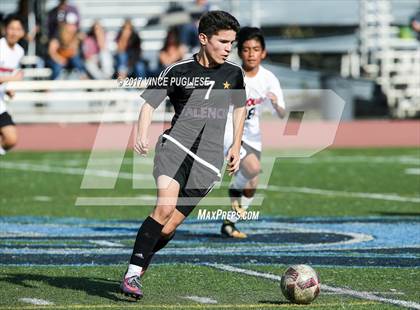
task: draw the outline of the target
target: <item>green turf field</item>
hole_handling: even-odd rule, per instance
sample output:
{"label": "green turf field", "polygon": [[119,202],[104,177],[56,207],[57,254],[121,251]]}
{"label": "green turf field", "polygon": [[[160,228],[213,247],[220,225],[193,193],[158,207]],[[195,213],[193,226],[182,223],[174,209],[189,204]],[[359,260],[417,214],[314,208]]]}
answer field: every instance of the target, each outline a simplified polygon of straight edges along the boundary
{"label": "green turf field", "polygon": [[[153,206],[119,205],[75,206],[78,197],[106,197],[121,198],[153,197],[154,190],[133,189],[133,182],[130,177],[133,171],[132,154],[127,152],[114,189],[80,189],[90,152],[12,152],[0,158],[0,225],[0,309],[30,309],[38,307],[54,309],[122,309],[136,307],[143,309],[272,309],[280,308],[319,309],[390,309],[399,307],[420,309],[419,279],[420,275],[420,149],[353,149],[327,150],[309,158],[277,159],[268,190],[258,192],[264,196],[263,204],[253,209],[260,211],[261,220],[240,224],[250,235],[250,240],[243,242],[231,242],[217,237],[220,225],[213,221],[202,223],[197,220],[197,209],[190,217],[177,239],[164,250],[144,278],[145,299],[135,304],[116,292],[138,226]],[[340,293],[321,289],[321,296],[310,306],[291,305],[281,294],[278,281],[214,268],[217,263],[262,272],[278,275],[291,263],[308,263],[318,271],[324,286],[341,289]],[[107,153],[95,168],[97,173],[110,170],[119,158]],[[222,188],[213,190],[210,197],[224,196],[229,179],[225,177]],[[23,298],[34,298],[49,301],[52,305],[38,306]],[[217,210],[221,206],[202,206],[209,210]],[[355,298],[355,293],[365,293]],[[237,253],[228,253],[233,248]]]}

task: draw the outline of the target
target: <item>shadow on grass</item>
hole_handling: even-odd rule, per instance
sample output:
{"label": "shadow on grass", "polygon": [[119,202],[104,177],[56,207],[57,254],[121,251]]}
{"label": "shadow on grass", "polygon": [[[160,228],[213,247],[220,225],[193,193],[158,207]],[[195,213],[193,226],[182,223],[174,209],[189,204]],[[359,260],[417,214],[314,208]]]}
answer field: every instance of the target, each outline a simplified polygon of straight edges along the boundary
{"label": "shadow on grass", "polygon": [[121,295],[121,298],[117,297],[117,292],[119,292],[119,283],[113,280],[97,278],[63,276],[53,276],[34,274],[29,274],[20,273],[16,274],[7,274],[3,277],[0,278],[0,282],[5,282],[21,286],[27,288],[35,288],[39,287],[29,284],[30,281],[38,282],[49,285],[61,289],[65,289],[86,292],[88,295],[102,297],[114,301],[129,301]]}
{"label": "shadow on grass", "polygon": [[396,216],[401,217],[405,216],[409,217],[416,216],[420,216],[420,212],[380,212],[379,214],[382,216]]}
{"label": "shadow on grass", "polygon": [[287,301],[277,300],[259,300],[258,303],[270,305],[291,305],[291,303]]}

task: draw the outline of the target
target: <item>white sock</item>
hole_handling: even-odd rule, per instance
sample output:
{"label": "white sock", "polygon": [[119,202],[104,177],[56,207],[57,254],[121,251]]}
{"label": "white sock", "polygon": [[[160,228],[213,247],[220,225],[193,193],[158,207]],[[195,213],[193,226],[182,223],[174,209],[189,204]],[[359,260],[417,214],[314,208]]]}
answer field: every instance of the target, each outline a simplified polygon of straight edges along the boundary
{"label": "white sock", "polygon": [[226,218],[229,221],[234,224],[238,222],[239,218],[235,213],[231,212],[229,212]]}
{"label": "white sock", "polygon": [[242,195],[240,200],[241,206],[242,209],[247,210],[251,204],[254,198],[255,197],[248,197],[250,198],[243,196],[245,195]]}
{"label": "white sock", "polygon": [[234,179],[230,187],[236,189],[243,189],[249,180],[242,172],[240,169],[235,175]]}
{"label": "white sock", "polygon": [[0,147],[0,155],[5,155],[6,154],[6,150],[1,146]]}
{"label": "white sock", "polygon": [[142,269],[142,267],[136,265],[130,264],[129,264],[127,272],[125,275],[125,277],[126,279],[134,276],[140,276]]}

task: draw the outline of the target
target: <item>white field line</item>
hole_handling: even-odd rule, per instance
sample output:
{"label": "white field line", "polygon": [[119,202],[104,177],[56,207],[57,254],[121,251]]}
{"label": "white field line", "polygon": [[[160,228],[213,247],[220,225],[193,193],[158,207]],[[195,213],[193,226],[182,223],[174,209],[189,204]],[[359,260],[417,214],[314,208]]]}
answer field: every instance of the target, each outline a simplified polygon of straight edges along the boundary
{"label": "white field line", "polygon": [[397,194],[374,193],[358,192],[352,192],[331,190],[319,189],[317,188],[299,187],[281,186],[270,185],[266,189],[271,191],[288,192],[308,194],[323,195],[328,196],[356,198],[371,199],[392,201],[401,202],[409,202],[420,203],[420,197],[411,197],[401,196]]}
{"label": "white field line", "polygon": [[[414,156],[339,156],[326,156],[303,158],[292,158],[288,157],[282,158],[280,153],[279,156],[264,156],[263,152],[262,161],[265,162],[270,162],[274,159],[287,160],[296,163],[308,164],[319,163],[365,163],[388,164],[395,164],[420,165],[420,158]],[[88,162],[88,158],[80,159],[61,160],[52,158],[48,162],[53,162],[58,165],[75,166],[79,166],[81,165],[86,166]],[[120,164],[122,159],[114,157],[110,157],[108,158],[102,158],[96,159],[90,163],[96,165],[107,165]],[[148,157],[146,158],[142,157],[137,160],[143,164],[153,165],[153,157]],[[123,165],[133,165],[133,158],[124,158],[122,162]],[[32,162],[31,160],[27,160],[27,162]],[[35,162],[39,164],[39,161]]]}
{"label": "white field line", "polygon": [[20,298],[19,301],[31,304],[33,305],[42,306],[54,305],[54,303],[46,300],[34,298]]}
{"label": "white field line", "polygon": [[420,175],[420,168],[409,168],[405,169],[405,174],[414,175]]}
{"label": "white field line", "polygon": [[[324,291],[332,293],[336,293],[341,295],[345,295],[361,299],[378,302],[396,305],[399,306],[411,309],[420,309],[420,304],[414,302],[382,297],[378,296],[369,292],[357,291],[349,289],[344,288],[332,287],[321,283],[321,291]],[[282,277],[273,274],[258,272],[246,269],[238,268],[233,266],[221,264],[207,264],[207,265],[217,269],[236,273],[240,273],[252,276],[268,279],[276,281],[280,283]]]}
{"label": "white field line", "polygon": [[106,247],[124,247],[126,246],[121,243],[117,242],[113,242],[105,240],[89,240],[90,243],[95,244]]}
{"label": "white field line", "polygon": [[360,156],[357,155],[353,156],[324,156],[305,158],[297,158],[293,159],[287,158],[288,161],[292,161],[298,163],[306,164],[319,163],[364,163],[387,164],[395,164],[420,165],[420,157],[410,156]]}
{"label": "white field line", "polygon": [[153,176],[146,174],[136,174],[121,172],[116,173],[112,171],[104,170],[97,170],[81,168],[65,167],[61,167],[46,165],[41,165],[25,163],[9,162],[0,162],[0,168],[3,168],[16,170],[31,171],[51,173],[56,173],[74,175],[89,175],[101,177],[107,177],[114,178],[118,177],[124,179],[135,180],[152,180]]}
{"label": "white field line", "polygon": [[[395,292],[389,291],[391,292],[369,292],[369,293],[377,295],[400,295],[402,296],[406,294],[402,292]],[[323,292],[323,295],[341,295],[340,293],[334,292]]]}
{"label": "white field line", "polygon": [[[355,192],[340,191],[320,189],[316,188],[300,187],[279,186],[273,185],[265,186],[263,185],[258,187],[260,190],[284,192],[289,193],[298,193],[311,194],[333,196],[339,196],[355,198],[386,200],[402,202],[413,202],[417,203],[420,202],[420,197],[412,197],[402,196],[397,194],[377,193]],[[220,186],[229,186],[231,182],[222,182]],[[252,205],[256,205],[254,201]]]}
{"label": "white field line", "polygon": [[[97,170],[80,168],[64,167],[55,167],[47,165],[38,165],[25,163],[7,162],[0,162],[0,168],[13,169],[27,171],[34,171],[52,173],[57,173],[77,175],[91,175],[101,177],[108,177],[115,178],[117,174],[119,178],[133,180],[152,180],[154,176],[147,174],[135,174],[123,172],[116,173],[112,171],[104,170]],[[401,202],[409,202],[420,203],[420,197],[411,197],[401,196],[397,194],[373,193],[340,191],[303,187],[291,187],[270,185],[264,189],[271,191],[290,192],[308,194],[323,195],[328,196],[357,198],[381,200]]]}
{"label": "white field line", "polygon": [[203,304],[217,304],[217,300],[215,300],[211,298],[206,297],[192,296],[183,296],[182,298],[190,300]]}
{"label": "white field line", "polygon": [[52,201],[52,198],[49,196],[34,196],[33,199],[34,201],[43,202],[48,202]]}

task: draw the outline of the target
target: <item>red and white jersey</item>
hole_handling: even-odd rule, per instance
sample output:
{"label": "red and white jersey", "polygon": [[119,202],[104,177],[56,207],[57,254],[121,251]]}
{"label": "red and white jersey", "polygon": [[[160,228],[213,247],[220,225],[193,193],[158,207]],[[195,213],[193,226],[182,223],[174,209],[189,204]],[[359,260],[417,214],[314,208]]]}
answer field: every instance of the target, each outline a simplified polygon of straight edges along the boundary
{"label": "red and white jersey", "polygon": [[[246,108],[247,112],[242,140],[247,144],[260,152],[262,148],[260,128],[260,115],[264,109],[270,109],[275,113],[274,109],[270,100],[267,96],[269,92],[273,93],[277,98],[277,103],[280,107],[285,108],[285,104],[282,90],[279,81],[274,74],[260,65],[258,72],[255,77],[249,77],[245,76],[245,80],[247,95],[247,101]],[[230,114],[227,121],[225,135],[225,153],[231,145],[233,141],[233,132],[232,113],[228,113]]]}
{"label": "red and white jersey", "polygon": [[[15,44],[13,48],[10,48],[5,38],[0,38],[0,75],[4,76],[5,75],[11,75],[19,66],[21,59],[24,55],[24,50],[19,44]],[[6,106],[4,102],[4,93],[5,95],[4,86],[0,84],[0,114],[6,111]]]}

